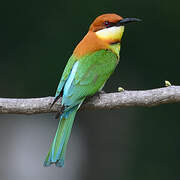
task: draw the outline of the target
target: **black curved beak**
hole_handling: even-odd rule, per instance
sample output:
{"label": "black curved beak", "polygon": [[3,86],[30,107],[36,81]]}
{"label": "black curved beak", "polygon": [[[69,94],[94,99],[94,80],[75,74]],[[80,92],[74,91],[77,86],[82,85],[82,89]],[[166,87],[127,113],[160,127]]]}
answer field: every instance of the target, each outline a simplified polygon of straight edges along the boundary
{"label": "black curved beak", "polygon": [[122,26],[128,23],[135,22],[139,22],[143,21],[137,18],[125,18],[116,23],[116,26]]}

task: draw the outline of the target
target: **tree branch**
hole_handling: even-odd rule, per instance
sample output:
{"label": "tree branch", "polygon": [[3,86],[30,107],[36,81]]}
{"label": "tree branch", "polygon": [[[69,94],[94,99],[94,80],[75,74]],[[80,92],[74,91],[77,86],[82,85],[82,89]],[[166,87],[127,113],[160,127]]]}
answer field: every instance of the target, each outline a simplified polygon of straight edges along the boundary
{"label": "tree branch", "polygon": [[[147,107],[156,106],[162,104],[173,103],[180,102],[180,86],[170,86],[168,87],[150,90],[140,91],[127,91],[112,93],[107,93],[101,94],[98,96],[94,96],[90,98],[82,105],[81,110],[96,109],[117,109],[123,107],[142,106]],[[61,103],[61,100],[52,107],[52,109],[49,108],[54,99],[54,97],[45,97],[43,98],[18,99],[8,98],[0,98],[0,113],[7,114],[30,114],[45,113],[56,112],[60,110],[61,106],[60,101]]]}

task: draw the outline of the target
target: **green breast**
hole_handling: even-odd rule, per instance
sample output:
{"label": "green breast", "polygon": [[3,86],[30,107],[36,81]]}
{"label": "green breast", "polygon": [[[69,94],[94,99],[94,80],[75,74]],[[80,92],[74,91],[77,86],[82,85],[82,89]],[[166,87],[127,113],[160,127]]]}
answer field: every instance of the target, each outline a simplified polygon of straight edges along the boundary
{"label": "green breast", "polygon": [[117,44],[111,44],[109,47],[110,50],[117,55],[119,61],[119,56],[120,48],[120,46],[121,48],[120,43],[115,43]]}

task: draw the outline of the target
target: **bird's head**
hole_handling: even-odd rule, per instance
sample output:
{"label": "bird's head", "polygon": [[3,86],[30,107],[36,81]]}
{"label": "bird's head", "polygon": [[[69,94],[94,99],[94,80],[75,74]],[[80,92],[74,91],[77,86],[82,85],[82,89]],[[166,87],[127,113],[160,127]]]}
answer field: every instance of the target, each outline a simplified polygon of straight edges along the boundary
{"label": "bird's head", "polygon": [[94,20],[89,29],[89,31],[96,33],[97,37],[101,39],[110,43],[115,43],[120,42],[124,31],[124,28],[125,24],[132,22],[138,22],[142,20],[135,18],[124,18],[116,14],[102,14],[104,15],[99,16]]}

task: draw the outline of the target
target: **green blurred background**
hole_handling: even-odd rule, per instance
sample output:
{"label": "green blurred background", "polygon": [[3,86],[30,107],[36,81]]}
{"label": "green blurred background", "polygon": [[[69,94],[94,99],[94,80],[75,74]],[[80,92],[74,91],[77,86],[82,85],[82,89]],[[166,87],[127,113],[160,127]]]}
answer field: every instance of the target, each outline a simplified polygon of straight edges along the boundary
{"label": "green blurred background", "polygon": [[[117,13],[124,17],[136,17],[142,19],[142,23],[128,25],[123,36],[120,63],[115,72],[103,89],[107,92],[117,91],[119,85],[128,90],[141,89],[150,89],[164,86],[164,80],[168,80],[175,85],[180,84],[180,12],[180,1],[158,0],[151,0],[147,1],[141,0],[113,0],[85,1],[81,0],[71,1],[58,0],[46,1],[25,1],[21,0],[11,1],[1,8],[1,23],[0,44],[1,48],[0,59],[0,97],[34,97],[53,96],[66,63],[74,48],[87,32],[89,26],[95,17],[104,13]],[[179,113],[180,104],[169,104],[151,108],[123,108],[119,110],[84,112],[79,112],[76,118],[68,149],[67,157],[64,168],[44,168],[42,165],[58,123],[54,118],[54,114],[33,115],[29,116],[21,115],[0,115],[0,179],[4,180],[15,179],[31,179],[44,180],[48,179],[79,180],[105,179],[141,180],[176,180],[180,179],[180,117]],[[5,54],[7,48],[9,56]]]}

